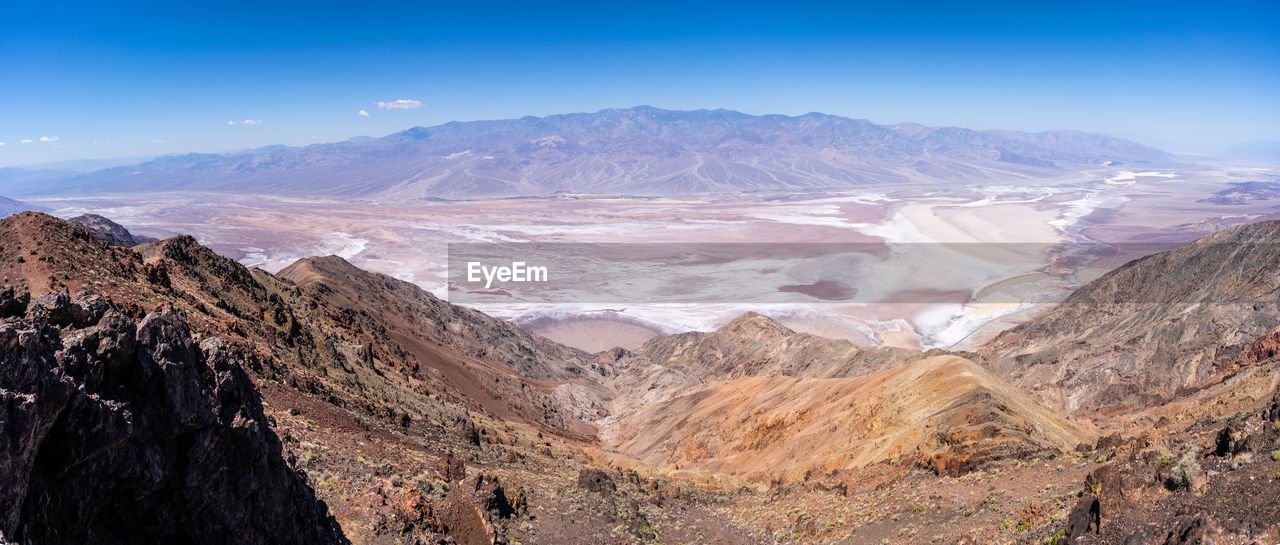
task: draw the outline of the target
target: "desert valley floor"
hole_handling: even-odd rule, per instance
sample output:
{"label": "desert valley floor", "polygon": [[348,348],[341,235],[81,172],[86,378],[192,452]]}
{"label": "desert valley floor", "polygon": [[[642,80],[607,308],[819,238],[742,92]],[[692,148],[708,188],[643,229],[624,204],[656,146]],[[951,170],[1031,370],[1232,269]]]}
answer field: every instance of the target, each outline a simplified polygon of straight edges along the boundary
{"label": "desert valley floor", "polygon": [[[1059,179],[1020,178],[981,187],[889,187],[833,193],[744,194],[730,198],[610,198],[567,194],[553,197],[460,201],[429,200],[386,202],[319,200],[253,195],[157,193],[27,199],[65,218],[85,212],[105,215],[142,234],[160,238],[183,233],[246,265],[275,272],[304,256],[337,254],[362,268],[409,281],[446,299],[447,244],[465,242],[605,242],[783,243],[844,242],[1034,244],[1014,258],[998,257],[1000,269],[987,285],[962,286],[976,294],[964,302],[892,298],[890,303],[821,301],[799,294],[784,302],[703,302],[646,304],[641,293],[625,304],[488,302],[470,305],[570,346],[596,351],[618,346],[634,348],[655,335],[714,328],[747,311],[761,311],[797,330],[852,340],[858,344],[927,348],[961,348],[974,345],[1039,311],[1097,275],[1132,258],[1190,240],[1221,227],[1277,217],[1273,202],[1250,184],[1273,184],[1274,169],[1184,163],[1175,169],[1152,170],[1130,167],[1099,168]],[[1046,251],[1058,244],[1109,243],[1120,252],[1062,266]],[[938,279],[923,277],[902,291],[930,289]],[[976,296],[982,290],[1004,292],[987,303]]]}

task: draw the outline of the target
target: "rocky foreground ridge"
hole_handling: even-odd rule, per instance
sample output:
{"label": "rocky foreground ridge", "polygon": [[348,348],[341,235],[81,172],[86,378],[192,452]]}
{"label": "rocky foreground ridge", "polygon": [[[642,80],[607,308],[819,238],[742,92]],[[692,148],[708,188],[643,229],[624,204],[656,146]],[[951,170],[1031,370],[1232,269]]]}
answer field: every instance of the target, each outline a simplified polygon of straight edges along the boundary
{"label": "rocky foreground ridge", "polygon": [[49,292],[30,301],[27,294],[6,286],[0,293],[0,514],[0,542],[31,543],[176,543],[321,544],[348,542],[306,480],[283,458],[281,444],[264,414],[257,390],[245,370],[253,354],[217,338],[195,339],[179,312],[154,311],[138,322],[123,315],[102,297]]}

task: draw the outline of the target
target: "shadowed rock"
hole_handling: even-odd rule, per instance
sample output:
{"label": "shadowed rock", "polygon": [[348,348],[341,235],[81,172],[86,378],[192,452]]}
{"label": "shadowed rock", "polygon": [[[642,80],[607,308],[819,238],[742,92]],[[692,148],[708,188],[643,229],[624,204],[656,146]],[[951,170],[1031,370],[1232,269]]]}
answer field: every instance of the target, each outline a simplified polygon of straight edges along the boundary
{"label": "shadowed rock", "polygon": [[68,221],[84,226],[90,230],[94,238],[118,246],[130,247],[146,243],[154,242],[158,239],[144,236],[134,235],[123,226],[103,216],[96,214],[85,214],[72,218]]}
{"label": "shadowed rock", "polygon": [[257,392],[242,367],[253,355],[213,337],[197,344],[181,315],[172,311],[152,312],[138,324],[111,308],[101,298],[53,292],[31,302],[25,314],[0,320],[0,514],[0,534],[19,543],[195,543],[308,544],[347,543],[340,529],[304,479],[284,462],[278,439],[268,427]]}

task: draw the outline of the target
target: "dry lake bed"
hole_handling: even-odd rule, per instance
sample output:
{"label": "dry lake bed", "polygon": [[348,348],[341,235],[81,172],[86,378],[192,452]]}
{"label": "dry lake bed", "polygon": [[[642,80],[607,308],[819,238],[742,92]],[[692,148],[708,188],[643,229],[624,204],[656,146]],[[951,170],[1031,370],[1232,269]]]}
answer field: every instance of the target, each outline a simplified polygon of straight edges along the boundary
{"label": "dry lake bed", "polygon": [[[881,256],[867,271],[821,271],[794,263],[739,263],[765,272],[783,271],[791,281],[778,286],[779,297],[733,299],[742,287],[724,286],[694,289],[685,302],[661,297],[662,283],[633,282],[620,290],[617,279],[601,278],[596,285],[613,290],[614,299],[591,297],[590,292],[555,304],[521,299],[518,290],[498,299],[466,303],[564,343],[594,351],[616,346],[635,347],[656,334],[711,329],[748,309],[766,313],[800,331],[851,339],[861,344],[924,347],[964,347],[1045,308],[1083,282],[1158,245],[1183,242],[1224,226],[1280,217],[1280,199],[1231,190],[1243,182],[1280,183],[1280,171],[1191,164],[1181,169],[1102,168],[1058,180],[1017,179],[979,187],[882,187],[828,193],[744,194],[728,198],[655,198],[560,195],[550,197],[460,201],[429,200],[397,202],[311,200],[273,196],[182,193],[69,197],[32,201],[64,217],[90,212],[106,216],[141,234],[161,237],[186,233],[241,263],[274,272],[304,256],[336,254],[363,268],[390,275],[447,298],[447,252],[449,243],[777,243],[783,245],[822,243],[886,243],[946,246],[948,253],[929,263],[896,255]],[[1063,260],[1064,248],[1084,247],[1103,242],[1112,250]],[[973,263],[982,274],[959,275],[953,263]]]}

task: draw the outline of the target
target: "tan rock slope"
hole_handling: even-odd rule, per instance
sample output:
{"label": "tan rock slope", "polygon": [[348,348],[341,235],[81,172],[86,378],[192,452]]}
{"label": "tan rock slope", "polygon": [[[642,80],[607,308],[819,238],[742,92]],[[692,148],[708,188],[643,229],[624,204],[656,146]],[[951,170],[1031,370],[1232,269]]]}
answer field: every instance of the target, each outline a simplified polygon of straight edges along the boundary
{"label": "tan rock slope", "polygon": [[703,380],[758,376],[779,376],[825,378],[858,376],[874,370],[896,366],[919,354],[908,350],[891,348],[863,348],[843,339],[834,339],[796,332],[761,314],[750,312],[738,317],[713,333],[691,332],[656,338],[646,343],[635,353],[648,361]]}
{"label": "tan rock slope", "polygon": [[748,377],[715,382],[683,392],[666,403],[649,405],[618,422],[613,448],[651,463],[734,474],[758,481],[797,480],[809,475],[826,475],[883,461],[909,461],[951,474],[998,459],[1049,456],[1094,441],[1094,433],[1088,426],[1064,420],[988,371],[970,361],[954,356],[933,356],[900,367],[850,379],[815,379],[784,377]]}

